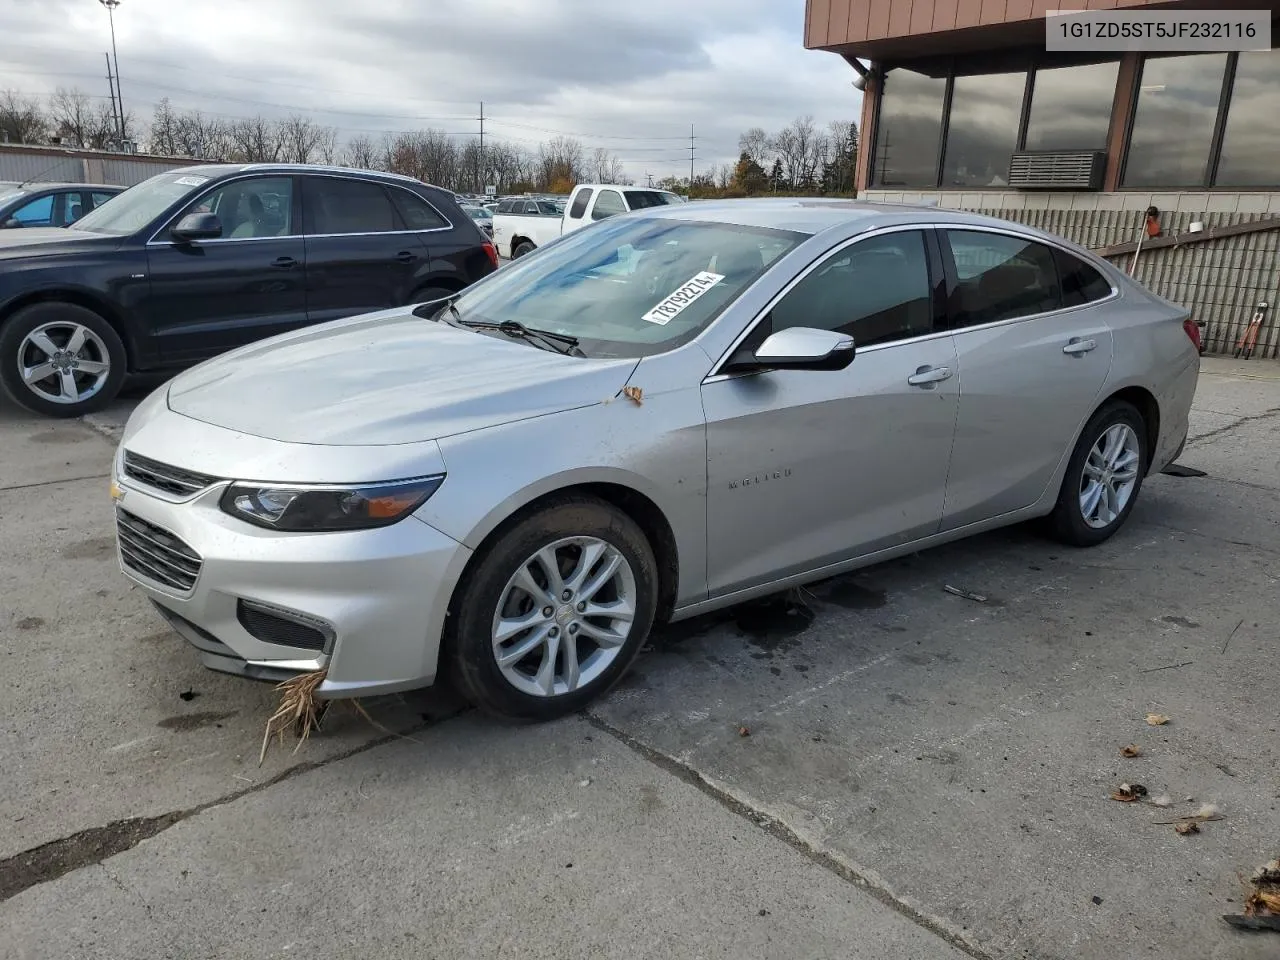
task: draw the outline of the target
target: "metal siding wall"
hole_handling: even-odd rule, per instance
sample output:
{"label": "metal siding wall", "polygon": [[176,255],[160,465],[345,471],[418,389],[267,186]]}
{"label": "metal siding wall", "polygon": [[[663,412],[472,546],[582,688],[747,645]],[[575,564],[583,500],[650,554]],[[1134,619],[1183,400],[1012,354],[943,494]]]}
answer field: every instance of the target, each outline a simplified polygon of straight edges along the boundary
{"label": "metal siding wall", "polygon": [[[1259,301],[1271,304],[1253,356],[1260,358],[1280,358],[1280,232],[1275,230],[1147,251],[1140,255],[1135,278],[1160,296],[1187,307],[1196,319],[1205,321],[1206,352],[1231,354],[1245,331]],[[1143,209],[1070,209],[1063,207],[1030,209],[957,202],[955,194],[932,193],[898,197],[905,203],[936,197],[943,207],[963,209],[1013,221],[1061,236],[1093,250],[1137,239]],[[1187,232],[1190,222],[1201,221],[1206,229],[1274,217],[1278,213],[1194,213],[1163,210],[1160,223],[1166,236]],[[1112,263],[1126,273],[1133,256],[1129,254],[1110,258]],[[1148,199],[1134,196],[1133,203]]]}
{"label": "metal siding wall", "polygon": [[83,159],[74,156],[56,157],[45,154],[7,153],[0,152],[0,181],[24,182],[30,180],[80,182],[86,177]]}
{"label": "metal siding wall", "polygon": [[22,151],[0,151],[0,181],[24,182],[29,179],[50,182],[55,181],[97,183],[132,186],[158,173],[199,162],[137,156],[105,156],[96,154],[81,156],[62,156]]}

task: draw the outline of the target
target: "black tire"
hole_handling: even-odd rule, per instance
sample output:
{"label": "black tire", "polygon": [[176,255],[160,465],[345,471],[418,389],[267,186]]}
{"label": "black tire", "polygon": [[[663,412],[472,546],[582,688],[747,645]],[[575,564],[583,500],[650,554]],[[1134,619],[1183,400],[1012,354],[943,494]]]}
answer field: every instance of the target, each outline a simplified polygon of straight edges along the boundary
{"label": "black tire", "polygon": [[[107,321],[98,314],[81,306],[64,302],[47,302],[34,304],[19,310],[0,327],[0,385],[12,400],[31,411],[52,417],[69,418],[101,410],[113,401],[123,385],[127,371],[127,355],[120,337]],[[50,323],[79,325],[94,333],[99,343],[88,342],[82,355],[88,360],[90,354],[99,362],[105,361],[109,364],[104,381],[92,396],[80,402],[59,403],[42,396],[24,382],[19,372],[19,365],[31,357],[19,357],[19,348],[28,355],[32,348],[24,345],[25,338],[39,327]],[[67,345],[54,339],[55,346],[61,347]],[[79,379],[87,376],[80,372]]]}
{"label": "black tire", "polygon": [[532,242],[528,241],[523,241],[514,248],[512,255],[512,259],[517,259],[533,252],[536,248]]}
{"label": "black tire", "polygon": [[[1083,547],[1094,546],[1110,538],[1123,526],[1138,499],[1148,466],[1146,425],[1138,410],[1128,402],[1116,400],[1108,403],[1098,410],[1085,426],[1069,462],[1057,503],[1048,520],[1049,533],[1067,545]],[[1120,423],[1129,426],[1136,433],[1139,460],[1132,489],[1126,503],[1113,520],[1105,526],[1092,526],[1085,519],[1080,501],[1086,462],[1092,449],[1107,431]]]}
{"label": "black tire", "polygon": [[[444,666],[454,686],[467,700],[490,715],[509,720],[541,722],[575,712],[616,683],[633,662],[653,623],[657,604],[658,570],[651,546],[637,524],[621,510],[601,500],[585,496],[565,496],[504,528],[480,551],[451,605]],[[594,537],[616,548],[629,565],[635,581],[635,613],[627,640],[619,646],[613,660],[595,678],[572,691],[544,697],[521,691],[499,668],[492,639],[493,621],[509,580],[540,549],[568,537]],[[529,655],[541,661],[546,652],[539,648]],[[563,659],[552,662],[560,668]]]}

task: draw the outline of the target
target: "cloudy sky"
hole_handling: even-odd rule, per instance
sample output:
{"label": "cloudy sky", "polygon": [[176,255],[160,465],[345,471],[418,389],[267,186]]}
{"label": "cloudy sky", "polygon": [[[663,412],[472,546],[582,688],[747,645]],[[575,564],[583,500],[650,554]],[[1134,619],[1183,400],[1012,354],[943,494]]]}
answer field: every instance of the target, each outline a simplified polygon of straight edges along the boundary
{"label": "cloudy sky", "polygon": [[[753,124],[774,130],[799,115],[812,114],[818,122],[858,119],[859,102],[848,66],[835,55],[803,50],[804,0],[651,0],[628,4],[595,0],[122,0],[115,19],[125,107],[145,121],[164,95],[176,106],[232,117],[303,112],[340,129],[340,136],[429,127],[460,133],[475,133],[480,101],[485,102],[486,134],[530,146],[558,133],[578,136],[588,148],[604,146],[623,159],[632,177],[687,173],[690,123],[696,127],[699,170],[736,158],[738,133]],[[62,85],[107,98],[103,51],[110,47],[107,14],[96,0],[0,0],[0,87],[43,96]]]}

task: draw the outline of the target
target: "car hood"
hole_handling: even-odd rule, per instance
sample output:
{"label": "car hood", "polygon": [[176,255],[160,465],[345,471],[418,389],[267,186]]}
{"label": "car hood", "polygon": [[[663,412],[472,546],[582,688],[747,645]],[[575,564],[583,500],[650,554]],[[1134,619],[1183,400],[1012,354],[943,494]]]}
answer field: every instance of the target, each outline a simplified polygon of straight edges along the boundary
{"label": "car hood", "polygon": [[461,329],[394,310],[314,327],[235,350],[178,376],[170,385],[167,403],[174,413],[250,435],[294,443],[345,445],[382,445],[420,442],[597,403],[617,396],[638,364],[635,359],[596,360],[563,356],[522,342]]}
{"label": "car hood", "polygon": [[81,249],[117,246],[121,241],[120,237],[64,228],[22,228],[0,229],[0,260],[68,253]]}

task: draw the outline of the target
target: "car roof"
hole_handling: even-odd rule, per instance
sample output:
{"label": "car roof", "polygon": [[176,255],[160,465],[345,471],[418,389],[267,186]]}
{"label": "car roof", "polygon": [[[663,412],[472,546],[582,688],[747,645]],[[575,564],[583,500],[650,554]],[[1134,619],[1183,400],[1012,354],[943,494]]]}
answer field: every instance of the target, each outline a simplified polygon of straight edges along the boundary
{"label": "car roof", "polygon": [[26,193],[44,190],[62,190],[67,189],[90,190],[100,192],[106,190],[122,191],[127,188],[115,185],[63,182],[46,182],[42,181],[21,183],[13,182],[0,182],[0,191],[7,191],[12,190]]}
{"label": "car roof", "polygon": [[322,173],[356,175],[361,177],[392,182],[428,185],[413,177],[389,172],[351,168],[333,165],[279,163],[249,163],[245,164],[207,164],[177,168],[166,172],[202,175],[212,178],[245,172],[276,172],[284,174],[299,173]]}

